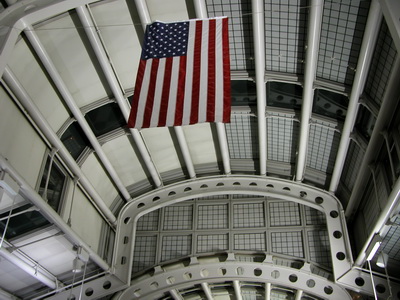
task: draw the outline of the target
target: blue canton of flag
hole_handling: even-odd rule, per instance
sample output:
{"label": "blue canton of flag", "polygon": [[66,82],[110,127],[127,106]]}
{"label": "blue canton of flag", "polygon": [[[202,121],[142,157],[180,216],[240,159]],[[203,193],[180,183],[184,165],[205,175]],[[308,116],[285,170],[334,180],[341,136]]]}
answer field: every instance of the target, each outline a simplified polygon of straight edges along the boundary
{"label": "blue canton of flag", "polygon": [[188,42],[189,22],[166,23],[156,22],[146,27],[145,39],[141,55],[141,59],[146,60],[152,58],[162,58],[186,55]]}

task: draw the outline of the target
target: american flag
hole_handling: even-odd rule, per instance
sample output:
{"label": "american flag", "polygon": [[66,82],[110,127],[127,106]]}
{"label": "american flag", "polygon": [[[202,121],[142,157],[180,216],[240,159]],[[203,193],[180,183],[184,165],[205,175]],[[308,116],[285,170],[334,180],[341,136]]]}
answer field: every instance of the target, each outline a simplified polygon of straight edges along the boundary
{"label": "american flag", "polygon": [[169,23],[155,22],[147,26],[135,86],[130,116],[128,122],[128,127],[137,129],[153,127],[178,126],[206,122],[230,122],[231,97],[230,92],[230,66],[229,55],[228,22],[227,17]]}

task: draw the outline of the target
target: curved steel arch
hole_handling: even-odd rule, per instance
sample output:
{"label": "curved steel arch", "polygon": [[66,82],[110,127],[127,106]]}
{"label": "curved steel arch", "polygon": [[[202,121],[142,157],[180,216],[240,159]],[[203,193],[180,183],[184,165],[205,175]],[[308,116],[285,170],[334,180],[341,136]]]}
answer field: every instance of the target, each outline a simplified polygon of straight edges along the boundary
{"label": "curved steel arch", "polygon": [[125,290],[116,297],[116,300],[149,299],[157,299],[162,297],[168,291],[182,289],[196,285],[200,285],[204,280],[208,283],[214,283],[239,280],[248,282],[269,283],[297,290],[301,290],[310,295],[314,295],[324,299],[351,299],[350,294],[342,287],[334,283],[323,277],[316,276],[305,270],[276,265],[268,262],[256,263],[258,262],[252,262],[237,261],[229,258],[224,262],[202,263],[193,257],[189,266],[174,267],[167,271],[158,268],[160,271],[137,282],[133,282],[130,287]]}
{"label": "curved steel arch", "polygon": [[240,176],[230,175],[228,176],[216,176],[184,181],[161,188],[140,196],[125,205],[121,211],[118,220],[113,266],[117,277],[126,282],[130,282],[136,225],[137,220],[143,215],[159,208],[183,201],[200,197],[231,194],[242,194],[271,197],[295,202],[312,207],[324,213],[326,217],[328,234],[330,243],[334,277],[335,281],[351,270],[353,262],[349,243],[347,229],[341,204],[336,197],[329,193],[320,189],[302,184],[282,179],[259,176]]}
{"label": "curved steel arch", "polygon": [[[66,287],[60,289],[48,299],[65,299],[71,295],[82,295],[84,299],[95,299],[120,291],[118,297],[133,299],[142,299],[146,296],[157,296],[161,291],[178,289],[204,281],[215,282],[221,279],[220,272],[221,268],[225,268],[224,280],[247,280],[279,284],[302,290],[311,294],[317,294],[326,299],[343,299],[335,296],[342,295],[346,296],[345,288],[373,295],[373,289],[369,273],[353,267],[353,264],[344,213],[341,204],[336,197],[326,191],[299,183],[281,179],[259,176],[245,176],[225,175],[189,180],[157,189],[136,198],[124,206],[119,215],[118,219],[112,267],[109,274],[68,289]],[[235,261],[226,261],[222,263],[213,263],[199,270],[198,263],[176,269],[177,273],[165,272],[160,269],[147,279],[135,280],[133,288],[131,280],[131,274],[136,226],[137,220],[143,215],[159,208],[190,199],[201,197],[227,194],[244,194],[271,197],[291,201],[310,206],[324,213],[326,217],[328,233],[330,242],[334,278],[333,282],[305,270],[301,270],[279,266],[267,262],[261,263],[246,263]],[[380,296],[388,296],[387,282],[385,278],[374,276],[375,285],[381,285],[387,289]],[[307,286],[307,279],[311,279],[318,283],[318,288],[311,288]],[[283,275],[278,278],[273,278],[271,274],[275,269]],[[297,275],[298,282],[294,283],[287,279],[293,274]],[[259,269],[267,276],[258,277],[253,270]],[[241,276],[235,273],[238,267],[242,267],[245,271]],[[209,269],[211,275],[205,277],[200,270]],[[335,293],[327,294],[324,289],[328,285]],[[391,286],[395,294],[400,291],[400,286]],[[186,283],[189,277],[183,274],[191,273],[190,282]],[[173,277],[175,281],[165,279]]]}

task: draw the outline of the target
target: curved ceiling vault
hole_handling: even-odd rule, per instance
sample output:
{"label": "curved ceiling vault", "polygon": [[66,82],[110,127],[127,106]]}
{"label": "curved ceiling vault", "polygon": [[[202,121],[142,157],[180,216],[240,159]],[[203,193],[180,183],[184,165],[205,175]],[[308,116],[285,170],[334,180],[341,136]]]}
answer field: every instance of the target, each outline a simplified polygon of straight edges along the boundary
{"label": "curved ceiling vault", "polygon": [[[322,0],[134,0],[79,0],[59,1],[37,0],[0,0],[0,115],[0,227],[2,234],[0,248],[0,299],[372,299],[400,299],[400,232],[399,227],[400,155],[399,112],[400,42],[399,3],[395,0],[326,1]],[[145,26],[155,20],[167,22],[228,15],[231,74],[232,110],[230,123],[205,123],[187,126],[165,127],[136,130],[127,127]]]}

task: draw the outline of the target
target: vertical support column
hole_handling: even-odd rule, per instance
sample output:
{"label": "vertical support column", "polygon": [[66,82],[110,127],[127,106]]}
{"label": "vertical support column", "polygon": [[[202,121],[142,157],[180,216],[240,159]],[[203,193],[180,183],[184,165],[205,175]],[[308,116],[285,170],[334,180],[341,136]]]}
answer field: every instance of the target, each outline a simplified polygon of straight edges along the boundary
{"label": "vertical support column", "polygon": [[355,76],[349,99],[349,104],[347,109],[346,118],[343,127],[334,168],[330,184],[329,191],[335,192],[339,183],[347,153],[350,141],[350,135],[355,122],[358,110],[359,98],[364,88],[367,76],[378,34],[382,17],[380,6],[377,0],[373,0],[371,4],[365,30],[357,65]]}
{"label": "vertical support column", "polygon": [[213,298],[210,287],[209,287],[208,283],[203,282],[202,284],[201,282],[201,286],[206,296],[207,300],[213,300]]}
{"label": "vertical support column", "polygon": [[313,86],[316,74],[320,36],[324,0],[311,0],[308,29],[307,37],[308,36],[306,55],[303,94],[303,102],[301,111],[300,130],[297,164],[296,175],[295,177],[297,182],[301,182],[303,180],[306,162],[309,133],[309,122],[311,117],[314,92]]}
{"label": "vertical support column", "polygon": [[271,300],[271,289],[272,289],[270,281],[269,283],[268,281],[265,285],[265,299],[267,300]]}
{"label": "vertical support column", "polygon": [[235,293],[236,300],[242,300],[242,298],[243,300],[241,291],[240,282],[238,280],[234,280],[233,283],[233,285]]}
{"label": "vertical support column", "polygon": [[301,300],[302,299],[303,291],[304,290],[297,290],[295,298],[295,300]]}
{"label": "vertical support column", "polygon": [[265,33],[264,26],[265,22],[264,11],[264,1],[260,0],[252,0],[252,18],[254,47],[256,80],[257,100],[258,133],[259,137],[259,157],[260,175],[266,175],[267,149],[267,142],[266,137],[267,133],[266,128],[266,115],[265,117],[266,102],[265,67],[266,64],[265,59]]}
{"label": "vertical support column", "polygon": [[170,290],[169,292],[171,296],[174,300],[181,300],[183,299],[181,295],[179,294],[177,290],[173,289],[174,290]]}

